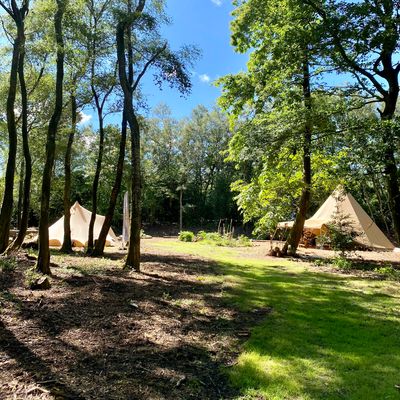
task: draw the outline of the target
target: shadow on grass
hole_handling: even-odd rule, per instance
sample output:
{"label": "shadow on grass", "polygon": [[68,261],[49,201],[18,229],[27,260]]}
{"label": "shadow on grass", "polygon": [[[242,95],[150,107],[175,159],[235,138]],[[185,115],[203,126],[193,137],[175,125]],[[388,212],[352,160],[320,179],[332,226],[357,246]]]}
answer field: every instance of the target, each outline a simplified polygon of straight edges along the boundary
{"label": "shadow on grass", "polygon": [[272,306],[274,310],[270,318],[254,329],[250,340],[245,345],[245,354],[237,365],[230,370],[231,380],[243,391],[261,393],[267,398],[354,399],[398,399],[398,391],[395,386],[400,383],[400,353],[399,294],[379,292],[375,286],[377,282],[348,277],[302,271],[295,272],[295,268],[260,267],[254,268],[225,263],[222,268],[226,274],[237,278],[237,284],[226,294],[229,301],[244,309],[266,305]]}
{"label": "shadow on grass", "polygon": [[[55,295],[48,295],[40,305],[16,298],[21,304],[11,319],[1,325],[0,351],[17,361],[22,370],[34,374],[34,364],[51,380],[62,383],[63,392],[85,399],[235,399],[242,393],[256,393],[253,398],[298,399],[395,399],[400,363],[399,347],[398,294],[380,292],[369,287],[367,280],[357,286],[359,278],[338,276],[304,271],[300,267],[254,265],[242,259],[236,263],[206,261],[192,256],[168,256],[144,254],[142,274],[133,273],[106,266],[102,274],[78,265],[73,268],[81,275],[58,279],[62,285]],[[246,335],[250,326],[255,326],[239,363],[226,370],[237,390],[233,391],[220,367],[229,365],[236,356],[236,347]],[[10,349],[18,349],[17,355]],[[266,317],[272,307],[271,316]]]}

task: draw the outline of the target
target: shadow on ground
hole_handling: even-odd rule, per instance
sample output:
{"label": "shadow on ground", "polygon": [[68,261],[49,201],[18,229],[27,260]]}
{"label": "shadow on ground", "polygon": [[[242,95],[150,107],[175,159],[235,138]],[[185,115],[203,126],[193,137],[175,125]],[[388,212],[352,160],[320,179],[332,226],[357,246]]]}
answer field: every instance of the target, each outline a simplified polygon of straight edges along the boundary
{"label": "shadow on ground", "polygon": [[232,399],[238,394],[228,383],[226,375],[221,371],[221,367],[231,364],[237,355],[238,346],[248,335],[248,328],[259,322],[270,311],[266,309],[251,313],[242,313],[222,302],[222,283],[203,279],[204,274],[210,276],[221,274],[220,267],[214,263],[188,257],[144,255],[143,273],[129,273],[111,264],[98,272],[79,265],[79,259],[74,257],[67,274],[53,267],[52,289],[47,292],[32,292],[21,289],[24,266],[0,279],[1,300],[0,345],[0,398],[81,399]]}

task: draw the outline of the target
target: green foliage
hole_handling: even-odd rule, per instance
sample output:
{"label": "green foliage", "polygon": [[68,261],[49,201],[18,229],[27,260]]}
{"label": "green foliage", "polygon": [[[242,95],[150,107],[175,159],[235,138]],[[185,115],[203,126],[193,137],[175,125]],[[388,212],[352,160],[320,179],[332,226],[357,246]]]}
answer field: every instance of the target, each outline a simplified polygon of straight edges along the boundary
{"label": "green foliage", "polygon": [[339,256],[338,257],[334,257],[332,260],[332,265],[342,270],[347,271],[353,269],[353,264],[351,261],[351,260],[344,258],[346,257]]}
{"label": "green foliage", "polygon": [[195,234],[193,232],[189,231],[183,231],[179,233],[179,240],[185,242],[191,242],[195,241]]}
{"label": "green foliage", "polygon": [[374,272],[380,275],[381,275],[387,279],[396,280],[400,281],[400,270],[396,269],[391,265],[390,264],[385,266],[384,266],[374,269]]}
{"label": "green foliage", "polygon": [[328,225],[329,233],[327,234],[329,238],[327,242],[333,250],[339,252],[344,255],[349,251],[354,250],[354,232],[347,229],[344,229],[343,225],[338,225],[333,223]]}
{"label": "green foliage", "polygon": [[43,275],[37,272],[35,267],[34,267],[25,271],[24,276],[24,281],[25,287],[30,288],[37,282],[37,280],[43,277]]}
{"label": "green foliage", "polygon": [[17,262],[15,258],[13,257],[0,257],[0,270],[3,272],[11,272],[15,270],[17,266]]}
{"label": "green foliage", "polygon": [[161,104],[153,112],[155,117],[143,120],[144,133],[143,138],[143,158],[142,162],[144,174],[143,200],[143,211],[145,220],[151,223],[162,222],[176,222],[179,218],[180,188],[183,188],[183,219],[185,225],[194,225],[223,218],[236,219],[238,217],[230,189],[230,185],[235,178],[235,172],[231,164],[224,163],[224,151],[231,135],[227,119],[218,109],[209,110],[202,106],[198,106],[189,117],[181,121],[172,118],[170,109],[165,105]]}
{"label": "green foliage", "polygon": [[245,235],[241,235],[237,238],[234,238],[232,235],[228,234],[223,235],[219,233],[215,232],[209,232],[199,231],[197,234],[197,240],[204,244],[209,244],[218,246],[231,247],[248,247],[252,246],[251,240]]}

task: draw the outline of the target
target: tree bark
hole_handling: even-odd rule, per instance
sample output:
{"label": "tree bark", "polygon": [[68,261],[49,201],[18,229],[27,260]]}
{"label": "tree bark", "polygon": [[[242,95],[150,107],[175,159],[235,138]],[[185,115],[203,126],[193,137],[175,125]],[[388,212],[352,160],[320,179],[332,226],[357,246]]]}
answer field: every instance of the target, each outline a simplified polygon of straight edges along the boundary
{"label": "tree bark", "polygon": [[13,197],[15,170],[17,150],[17,130],[15,116],[15,103],[17,87],[18,71],[20,54],[24,35],[24,20],[27,10],[17,8],[14,0],[13,3],[13,11],[9,10],[17,26],[17,34],[14,41],[11,65],[9,86],[6,109],[8,137],[9,141],[8,155],[5,178],[5,183],[3,200],[0,212],[0,253],[3,253],[7,248],[9,244],[9,235],[13,206]]}
{"label": "tree bark", "polygon": [[184,231],[183,230],[183,189],[181,186],[180,190],[179,203],[180,203],[179,218],[179,222],[180,232]]}
{"label": "tree bark", "polygon": [[[71,93],[70,97],[71,107],[71,128],[68,140],[66,152],[64,162],[65,178],[64,187],[63,202],[64,208],[64,234],[63,243],[61,251],[65,253],[73,253],[72,246],[71,234],[70,219],[71,215],[70,213],[71,203],[70,199],[71,185],[71,166],[72,148],[76,131],[77,117],[77,103],[75,94]],[[74,89],[76,85],[76,82],[74,82]]]}
{"label": "tree bark", "polygon": [[22,25],[21,40],[21,51],[19,61],[18,71],[21,99],[22,137],[23,151],[25,168],[23,189],[22,206],[22,213],[21,220],[17,237],[9,247],[9,251],[13,251],[19,249],[24,241],[28,226],[30,203],[31,182],[32,174],[32,161],[30,152],[29,141],[28,114],[28,94],[26,84],[24,71],[25,55],[25,37],[24,28]]}
{"label": "tree bark", "polygon": [[49,208],[52,170],[54,164],[56,141],[56,136],[60,119],[62,114],[63,104],[63,89],[64,67],[64,51],[63,24],[63,17],[67,0],[56,0],[57,8],[54,19],[54,23],[57,47],[56,95],[54,111],[49,123],[47,136],[45,164],[43,174],[41,194],[41,206],[39,228],[39,252],[37,264],[37,270],[42,273],[51,275],[50,266],[49,233],[48,231],[49,217]]}
{"label": "tree bark", "polygon": [[124,111],[122,122],[121,135],[119,151],[119,155],[118,159],[115,179],[110,198],[109,206],[102,227],[101,231],[97,240],[95,246],[92,256],[102,256],[104,252],[104,248],[105,246],[108,233],[111,227],[111,223],[113,218],[116,205],[122,181],[125,155],[127,132],[127,121]]}
{"label": "tree bark", "polygon": [[[392,215],[394,232],[396,241],[399,245],[400,241],[400,199],[399,174],[395,156],[395,149],[397,148],[392,131],[390,126],[384,126],[384,141],[385,145],[384,156],[384,170],[386,177],[388,190],[390,211]],[[381,118],[383,122],[392,120],[395,113],[399,91],[399,87],[397,80],[391,83],[390,93],[385,100],[385,104],[383,112],[381,114]]]}
{"label": "tree bark", "polygon": [[[125,266],[140,272],[140,241],[141,219],[141,183],[140,148],[140,127],[135,113],[133,107],[133,102],[132,87],[129,82],[126,72],[125,43],[125,32],[126,28],[132,25],[124,21],[120,21],[117,26],[116,34],[116,38],[118,65],[118,73],[120,82],[124,96],[124,108],[131,133],[132,178],[131,182],[132,202],[131,225],[130,236],[127,259]],[[136,15],[140,15],[143,10],[145,4],[145,0],[140,0],[136,10]],[[131,61],[128,69],[132,68]]]}
{"label": "tree bark", "polygon": [[302,235],[311,196],[311,182],[312,178],[311,169],[311,150],[312,128],[312,119],[311,114],[312,110],[311,97],[310,76],[309,65],[307,50],[305,52],[303,64],[303,94],[305,109],[305,127],[303,137],[303,188],[298,211],[292,228],[282,251],[282,254],[287,255],[285,254],[295,255]]}
{"label": "tree bark", "polygon": [[140,127],[134,111],[128,117],[131,133],[131,140],[132,176],[131,186],[132,196],[131,230],[126,265],[127,268],[131,268],[137,271],[140,271],[140,242],[141,220],[141,176],[140,153]]}
{"label": "tree bark", "polygon": [[21,160],[20,169],[19,184],[18,193],[17,214],[17,227],[19,231],[21,227],[22,208],[23,206],[23,199],[24,185],[25,165],[24,159]]}

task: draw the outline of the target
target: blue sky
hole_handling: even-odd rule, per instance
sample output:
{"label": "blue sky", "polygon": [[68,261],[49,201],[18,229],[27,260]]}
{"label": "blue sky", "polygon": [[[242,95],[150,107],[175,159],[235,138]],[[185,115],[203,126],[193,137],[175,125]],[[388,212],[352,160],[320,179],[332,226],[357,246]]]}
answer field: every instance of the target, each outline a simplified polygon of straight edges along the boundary
{"label": "blue sky", "polygon": [[[193,86],[192,93],[186,98],[182,98],[178,92],[165,86],[161,92],[153,83],[151,74],[144,80],[143,91],[146,96],[150,109],[160,103],[166,103],[171,109],[174,117],[179,119],[190,114],[191,110],[200,104],[210,107],[214,105],[220,93],[219,89],[213,86],[212,82],[219,77],[231,73],[235,73],[245,69],[247,56],[235,53],[230,43],[230,22],[232,18],[230,14],[233,9],[232,0],[167,0],[167,13],[173,20],[172,24],[163,28],[163,34],[170,42],[172,49],[178,49],[184,44],[192,44],[201,49],[202,55],[195,65],[193,71]],[[119,123],[119,116],[111,116],[106,122]],[[96,127],[96,118],[92,112],[85,110],[85,114],[90,114],[94,116],[90,122]]]}

